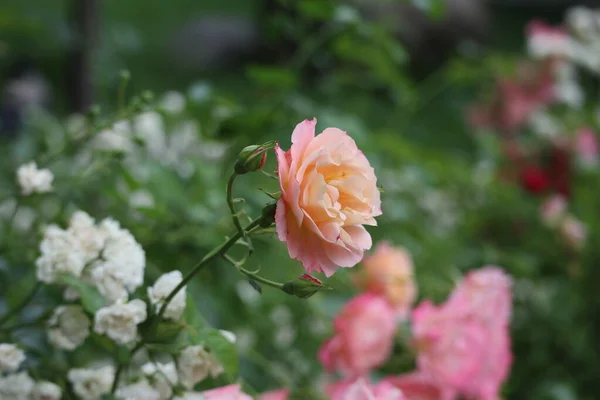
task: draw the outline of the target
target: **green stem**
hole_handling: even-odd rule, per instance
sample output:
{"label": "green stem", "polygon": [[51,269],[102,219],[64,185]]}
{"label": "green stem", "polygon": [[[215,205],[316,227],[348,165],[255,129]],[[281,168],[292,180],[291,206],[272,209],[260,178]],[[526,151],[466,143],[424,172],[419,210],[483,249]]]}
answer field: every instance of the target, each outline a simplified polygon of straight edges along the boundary
{"label": "green stem", "polygon": [[15,307],[7,312],[4,316],[0,318],[0,326],[1,326],[12,317],[24,308],[33,298],[37,292],[41,288],[41,284],[38,280],[28,295],[26,295],[20,303]]}
{"label": "green stem", "polygon": [[245,275],[249,278],[261,283],[281,290],[282,289],[284,284],[282,283],[276,282],[255,274],[247,270],[240,266],[239,268],[238,266],[239,271]]}
{"label": "green stem", "polygon": [[252,245],[249,238],[248,239],[246,233],[240,223],[234,203],[233,198],[233,186],[236,178],[239,175],[234,172],[232,172],[227,184],[226,194],[227,202],[232,218],[234,225],[239,233],[241,233],[242,237],[247,238],[249,246],[249,252],[252,253],[253,251]]}
{"label": "green stem", "polygon": [[[215,258],[224,255],[244,234],[238,231],[233,236],[204,256],[200,261],[183,279],[170,293],[165,300],[159,311],[157,320],[160,320],[164,314],[169,303],[181,289],[185,287],[190,280],[207,264]],[[251,230],[255,227],[259,225],[261,218],[261,217],[255,219],[245,228],[244,233]]]}
{"label": "green stem", "polygon": [[[124,369],[128,364],[128,362],[124,363],[119,363],[116,370],[115,375],[111,389],[110,393],[114,395],[118,386],[119,381],[122,373]],[[143,348],[145,342],[141,341],[136,344],[136,346],[132,349],[130,358],[132,358],[135,354],[136,353]]]}

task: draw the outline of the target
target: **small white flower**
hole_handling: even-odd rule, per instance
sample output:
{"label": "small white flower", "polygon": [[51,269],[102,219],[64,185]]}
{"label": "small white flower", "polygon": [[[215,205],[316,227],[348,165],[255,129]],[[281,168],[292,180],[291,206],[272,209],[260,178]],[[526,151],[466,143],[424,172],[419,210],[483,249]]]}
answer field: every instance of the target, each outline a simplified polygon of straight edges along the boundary
{"label": "small white flower", "polygon": [[154,388],[150,384],[147,380],[144,379],[139,381],[119,388],[116,393],[116,398],[124,400],[161,400],[161,396],[159,392]]}
{"label": "small white flower", "polygon": [[57,385],[51,382],[45,381],[40,381],[35,384],[32,395],[32,400],[60,400],[62,397],[62,392],[61,388]]}
{"label": "small white flower", "polygon": [[529,124],[534,133],[539,136],[546,138],[555,137],[564,132],[563,127],[560,121],[555,118],[546,111],[542,109],[540,109],[531,114],[529,120]]}
{"label": "small white flower", "polygon": [[94,327],[94,331],[99,334],[105,334],[119,344],[127,344],[136,340],[137,336],[137,325],[146,320],[147,316],[146,305],[143,301],[136,299],[127,303],[120,301],[110,306],[99,309],[95,316]]}
{"label": "small white flower", "polygon": [[129,205],[133,208],[150,208],[154,206],[154,197],[150,192],[146,190],[141,189],[135,191],[130,194]]}
{"label": "small white flower", "polygon": [[30,230],[36,217],[36,213],[32,208],[28,207],[19,207],[18,210],[14,216],[13,225],[15,229],[21,232],[26,232]]}
{"label": "small white flower", "polygon": [[585,225],[580,221],[574,217],[568,216],[563,219],[559,230],[565,241],[575,250],[580,250],[585,244],[587,236],[587,229]]}
{"label": "small white flower", "polygon": [[22,194],[27,196],[33,193],[45,193],[53,190],[52,184],[54,176],[50,170],[46,169],[38,169],[36,162],[29,162],[31,163],[24,164],[19,167],[17,171],[17,180],[21,189]]}
{"label": "small white flower", "polygon": [[79,278],[85,265],[86,255],[82,249],[79,240],[71,234],[55,225],[51,225],[45,230],[43,239],[40,245],[41,255],[36,261],[37,270],[36,271],[37,279],[46,283],[52,283],[56,281],[60,273],[70,273]]}
{"label": "small white flower", "polygon": [[98,400],[105,394],[109,393],[111,389],[115,374],[114,366],[106,366],[99,368],[91,368],[87,369],[83,368],[71,369],[68,373],[68,379],[71,384],[76,395],[87,400]]}
{"label": "small white flower", "polygon": [[174,397],[173,400],[206,400],[205,396],[200,392],[185,392],[180,396]]}
{"label": "small white flower", "polygon": [[178,380],[178,376],[175,364],[173,362],[165,363],[153,363],[149,362],[144,364],[141,369],[144,375],[149,379],[153,386],[160,394],[160,400],[168,400],[172,395],[172,388],[177,385]]}
{"label": "small white flower", "polygon": [[163,96],[160,103],[160,107],[167,112],[171,114],[179,114],[185,109],[186,101],[185,97],[181,93],[174,91],[169,91]]}
{"label": "small white flower", "polygon": [[89,270],[89,278],[106,300],[108,304],[112,304],[116,302],[120,299],[127,299],[129,294],[125,285],[119,276],[120,266],[104,261],[99,261],[93,264],[92,264]]}
{"label": "small white flower", "polygon": [[111,152],[119,152],[128,153],[133,150],[134,146],[131,136],[130,121],[119,121],[113,125],[112,129],[106,129],[96,134],[92,142],[92,147],[97,150]]}
{"label": "small white flower", "polygon": [[147,112],[139,115],[135,118],[134,123],[135,135],[144,142],[144,144],[150,155],[155,158],[160,158],[164,152],[166,145],[166,136],[162,116],[156,112]]}
{"label": "small white flower", "polygon": [[[153,286],[147,289],[147,293],[151,304],[155,305],[157,309],[161,308],[165,300],[175,287],[182,282],[183,277],[180,271],[175,270],[160,276]],[[169,303],[163,317],[178,320],[184,312],[186,305],[186,287],[183,287],[172,299]]]}
{"label": "small white flower", "polygon": [[2,377],[0,375],[0,399],[5,400],[29,400],[34,386],[34,380],[25,372],[20,372],[20,373],[9,375]]}
{"label": "small white flower", "polygon": [[13,344],[5,343],[0,343],[0,372],[12,372],[17,370],[21,364],[25,359],[25,352]]}
{"label": "small white flower", "polygon": [[106,233],[102,230],[95,226],[95,220],[89,215],[82,211],[76,211],[71,217],[69,227],[66,231],[75,237],[79,242],[84,255],[85,263],[88,263],[98,257],[104,245],[106,238]]}
{"label": "small white flower", "polygon": [[67,305],[57,307],[49,320],[48,334],[48,338],[51,344],[58,348],[68,350],[73,350],[83,343],[89,334],[89,330],[91,322],[81,306],[75,305]]}
{"label": "small white flower", "polygon": [[189,346],[182,351],[177,362],[180,379],[182,385],[189,389],[199,382],[203,381],[209,374],[214,378],[223,372],[222,367],[214,355],[210,353],[201,345],[196,345],[194,346]]}

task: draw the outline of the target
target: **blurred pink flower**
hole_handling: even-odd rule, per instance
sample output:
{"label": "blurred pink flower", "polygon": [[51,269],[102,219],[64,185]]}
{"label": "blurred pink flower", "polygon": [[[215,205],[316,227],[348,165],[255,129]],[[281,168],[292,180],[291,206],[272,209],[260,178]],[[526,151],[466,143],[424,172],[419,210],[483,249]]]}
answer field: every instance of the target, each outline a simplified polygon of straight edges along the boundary
{"label": "blurred pink flower", "polygon": [[568,55],[572,46],[572,42],[567,32],[561,27],[555,27],[548,25],[543,21],[533,20],[527,26],[527,44],[529,53],[534,57],[540,58],[553,57],[564,57]]}
{"label": "blurred pink flower", "polygon": [[576,152],[580,161],[586,166],[593,166],[598,164],[599,156],[599,145],[596,133],[591,128],[584,128],[579,130],[576,137]]}
{"label": "blurred pink flower", "polygon": [[566,214],[568,204],[567,200],[564,196],[560,195],[553,195],[546,199],[542,204],[540,208],[540,215],[542,220],[546,225],[550,226],[554,226],[564,218]]}
{"label": "blurred pink flower", "polygon": [[401,248],[392,246],[385,242],[381,242],[376,248],[375,252],[371,256],[366,256],[362,263],[363,269],[357,276],[356,280],[358,285],[368,291],[385,297],[396,310],[399,317],[405,318],[408,314],[417,294],[417,288],[413,279],[413,264],[409,253],[405,250]]}
{"label": "blurred pink flower", "polygon": [[419,371],[433,378],[447,396],[453,390],[464,396],[473,397],[482,400],[496,400],[501,386],[508,375],[512,359],[512,354],[510,348],[509,321],[511,313],[511,280],[500,268],[489,266],[468,274],[444,304],[437,307],[426,301],[413,311],[413,334],[418,352],[417,360]]}
{"label": "blurred pink flower", "polygon": [[392,349],[394,336],[397,330],[395,311],[384,298],[368,293],[364,293],[348,302],[334,320],[334,326],[335,334],[321,348],[318,355],[319,360],[328,371],[338,370],[347,376],[362,376],[375,367],[382,365],[388,358]]}
{"label": "blurred pink flower", "polygon": [[252,400],[252,397],[248,395],[241,392],[241,386],[237,384],[225,386],[207,391],[202,392],[203,398],[206,400]]}
{"label": "blurred pink flower", "polygon": [[[400,389],[387,382],[382,382],[372,385],[363,378],[360,378],[353,381],[351,380],[343,381],[330,386],[327,391],[330,398],[330,400],[407,400]],[[413,400],[412,398],[408,400]]]}
{"label": "blurred pink flower", "polygon": [[442,389],[438,386],[432,378],[420,372],[413,372],[398,376],[385,378],[384,381],[389,383],[395,387],[400,389],[404,395],[409,400],[452,400],[456,397],[454,389],[446,394],[442,393]]}
{"label": "blurred pink flower", "polygon": [[320,135],[315,136],[316,119],[299,123],[293,131],[291,148],[286,152],[276,146],[279,180],[282,194],[277,204],[275,221],[279,239],[287,244],[290,257],[300,261],[307,272],[323,272],[329,277],[340,267],[352,267],[362,260],[364,252],[372,246],[371,237],[362,225],[376,225],[375,217],[381,214],[381,202],[375,174],[367,159],[350,136],[336,128],[327,128]]}
{"label": "blurred pink flower", "polygon": [[560,228],[559,226],[560,233],[564,239],[567,244],[575,251],[581,250],[584,245],[586,241],[587,235],[587,228],[581,221],[576,218],[572,216],[568,216],[563,219]]}
{"label": "blurred pink flower", "polygon": [[281,390],[272,391],[264,393],[263,394],[259,396],[258,400],[287,400],[289,396],[289,391],[286,389],[279,389]]}

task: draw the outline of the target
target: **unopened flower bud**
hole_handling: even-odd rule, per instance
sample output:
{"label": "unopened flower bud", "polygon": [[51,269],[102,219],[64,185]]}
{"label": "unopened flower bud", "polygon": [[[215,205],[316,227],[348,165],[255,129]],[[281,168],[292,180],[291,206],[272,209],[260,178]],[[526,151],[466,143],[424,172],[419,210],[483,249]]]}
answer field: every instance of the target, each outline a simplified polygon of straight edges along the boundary
{"label": "unopened flower bud", "polygon": [[267,157],[266,151],[269,149],[265,147],[257,145],[252,145],[244,148],[239,154],[234,169],[236,174],[240,175],[259,170],[263,167]]}
{"label": "unopened flower bud", "polygon": [[299,277],[291,281],[284,283],[282,290],[287,293],[303,299],[308,298],[312,296],[325,287],[322,282],[308,274],[304,274]]}
{"label": "unopened flower bud", "polygon": [[259,226],[263,228],[267,228],[271,226],[275,221],[276,203],[269,203],[262,209],[261,214],[261,218],[259,224]]}

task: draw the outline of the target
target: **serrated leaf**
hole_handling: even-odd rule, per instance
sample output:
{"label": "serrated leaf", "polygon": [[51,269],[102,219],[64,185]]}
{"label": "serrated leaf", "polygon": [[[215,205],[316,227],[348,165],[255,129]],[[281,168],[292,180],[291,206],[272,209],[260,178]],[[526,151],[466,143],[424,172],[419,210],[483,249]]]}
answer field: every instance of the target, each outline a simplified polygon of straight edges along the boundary
{"label": "serrated leaf", "polygon": [[258,282],[257,282],[253,279],[249,278],[248,281],[253,288],[258,292],[261,294],[262,294],[262,288]]}
{"label": "serrated leaf", "polygon": [[77,291],[81,299],[81,303],[85,310],[92,314],[94,314],[105,305],[105,299],[95,287],[80,281],[79,279],[74,276],[69,274],[66,274],[61,277],[63,281]]}

